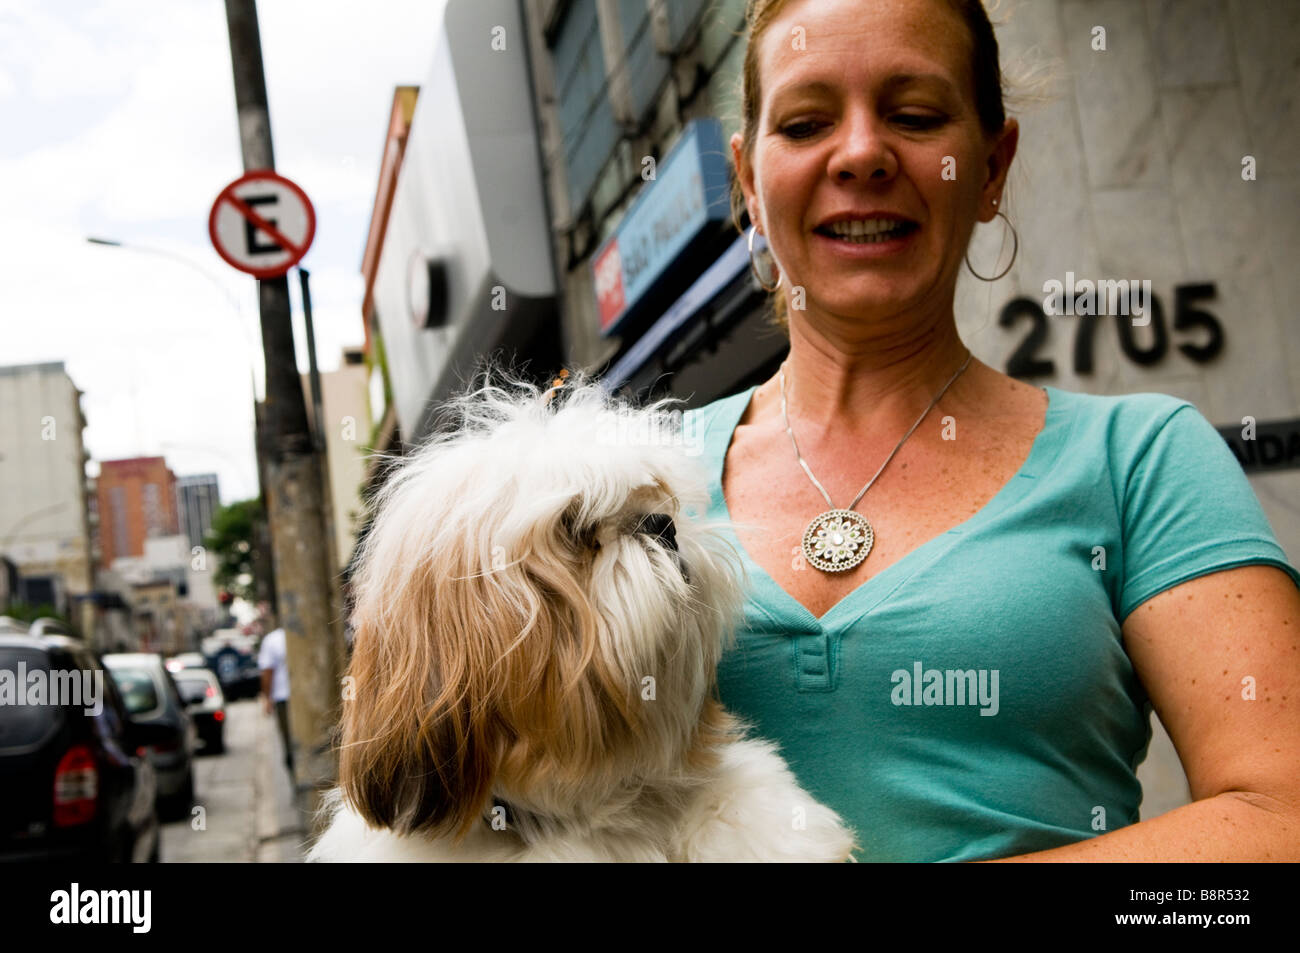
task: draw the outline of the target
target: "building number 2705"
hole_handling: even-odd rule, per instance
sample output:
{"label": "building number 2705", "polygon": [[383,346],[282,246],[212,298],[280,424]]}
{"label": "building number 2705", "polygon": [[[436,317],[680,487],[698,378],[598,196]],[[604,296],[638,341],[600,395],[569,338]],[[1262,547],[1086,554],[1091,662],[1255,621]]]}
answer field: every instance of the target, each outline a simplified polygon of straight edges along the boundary
{"label": "building number 2705", "polygon": [[[1224,344],[1224,331],[1214,316],[1194,306],[1197,301],[1216,297],[1216,288],[1212,282],[1174,286],[1175,308],[1173,326],[1175,331],[1203,331],[1205,336],[1203,343],[1179,342],[1178,349],[1193,361],[1206,364],[1218,355]],[[1031,330],[1008,359],[1006,373],[1011,377],[1026,378],[1055,374],[1055,363],[1049,358],[1038,358],[1035,352],[1047,341],[1048,321],[1041,302],[1022,296],[1012,300],[1003,307],[999,319],[1000,327],[1011,328],[1023,316],[1030,317]],[[1133,321],[1128,316],[1116,316],[1115,324],[1122,352],[1137,365],[1153,365],[1165,357],[1170,339],[1165,322],[1164,309],[1158,296],[1153,294],[1151,298],[1150,343],[1144,347],[1138,345]],[[1073,369],[1076,374],[1091,374],[1093,370],[1093,342],[1098,321],[1107,315],[1084,314],[1074,318],[1077,322],[1073,353]]]}

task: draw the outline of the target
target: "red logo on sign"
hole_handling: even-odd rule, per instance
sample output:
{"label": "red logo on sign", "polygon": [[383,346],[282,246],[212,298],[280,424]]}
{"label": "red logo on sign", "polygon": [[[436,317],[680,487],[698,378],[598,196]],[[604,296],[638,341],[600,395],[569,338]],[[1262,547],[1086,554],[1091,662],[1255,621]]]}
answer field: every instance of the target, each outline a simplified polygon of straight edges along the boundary
{"label": "red logo on sign", "polygon": [[625,299],[621,258],[616,238],[601,251],[593,262],[594,280],[597,297],[601,330],[607,329],[625,308]]}

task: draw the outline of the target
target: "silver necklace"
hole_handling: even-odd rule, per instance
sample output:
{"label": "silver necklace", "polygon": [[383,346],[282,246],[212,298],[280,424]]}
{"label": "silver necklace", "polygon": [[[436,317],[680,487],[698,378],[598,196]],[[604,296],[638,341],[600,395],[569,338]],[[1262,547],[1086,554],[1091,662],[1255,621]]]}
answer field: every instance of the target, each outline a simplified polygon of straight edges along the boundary
{"label": "silver necklace", "polygon": [[799,464],[826,501],[829,510],[815,517],[808,525],[803,535],[802,548],[806,558],[815,568],[827,572],[842,572],[852,569],[865,560],[874,543],[874,532],[867,519],[853,510],[908,438],[970,362],[974,353],[969,351],[966,360],[939,392],[849,506],[844,509],[836,508],[826,490],[817,479],[799,452],[788,416],[784,364],[780,367],[781,407],[786,429]]}

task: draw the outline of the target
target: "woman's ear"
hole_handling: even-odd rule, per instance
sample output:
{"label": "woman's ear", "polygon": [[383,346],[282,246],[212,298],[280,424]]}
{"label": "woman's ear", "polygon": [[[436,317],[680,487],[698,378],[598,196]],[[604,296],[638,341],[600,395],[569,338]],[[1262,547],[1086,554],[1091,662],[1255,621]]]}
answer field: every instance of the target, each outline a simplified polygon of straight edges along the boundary
{"label": "woman's ear", "polygon": [[730,145],[732,150],[734,167],[737,171],[737,176],[745,201],[745,206],[750,222],[756,225],[760,225],[759,218],[756,212],[755,192],[753,185],[753,171],[743,152],[743,137],[737,132],[730,138]]}
{"label": "woman's ear", "polygon": [[982,190],[979,222],[989,222],[996,216],[998,209],[992,200],[999,200],[999,204],[1006,205],[1001,200],[1005,190],[1008,174],[1018,146],[1019,128],[1017,120],[1009,118],[1004,125],[1003,129],[996,137],[987,161],[988,178]]}

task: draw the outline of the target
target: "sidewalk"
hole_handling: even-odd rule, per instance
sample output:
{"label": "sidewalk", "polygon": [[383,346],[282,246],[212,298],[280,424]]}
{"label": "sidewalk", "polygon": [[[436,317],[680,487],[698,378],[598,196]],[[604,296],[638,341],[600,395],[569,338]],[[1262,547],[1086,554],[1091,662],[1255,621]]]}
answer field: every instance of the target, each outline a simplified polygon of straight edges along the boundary
{"label": "sidewalk", "polygon": [[275,717],[264,714],[258,701],[255,790],[256,828],[257,840],[254,861],[260,863],[296,863],[303,861],[304,843],[310,828],[303,799],[296,796],[284,761],[283,748]]}
{"label": "sidewalk", "polygon": [[198,756],[195,761],[195,805],[187,819],[162,824],[162,861],[192,863],[215,862],[301,862],[307,826],[295,800],[283,759],[275,718],[263,714],[260,700],[241,700],[226,705],[226,750],[223,754]]}

